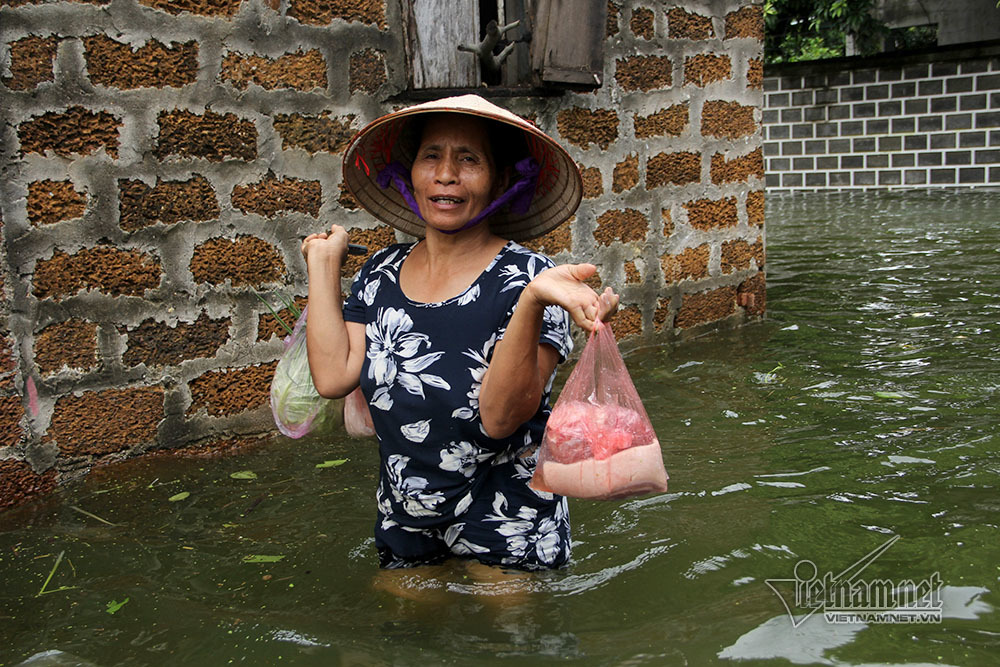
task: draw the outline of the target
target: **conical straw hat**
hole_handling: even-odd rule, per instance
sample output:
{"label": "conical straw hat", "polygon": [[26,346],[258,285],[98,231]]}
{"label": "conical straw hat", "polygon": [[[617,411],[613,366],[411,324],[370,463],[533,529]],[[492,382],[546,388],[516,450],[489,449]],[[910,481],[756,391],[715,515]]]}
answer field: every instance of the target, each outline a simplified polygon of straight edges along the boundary
{"label": "conical straw hat", "polygon": [[399,192],[391,186],[382,189],[376,181],[378,173],[395,160],[409,169],[412,164],[414,147],[399,139],[407,120],[419,114],[447,112],[465,114],[494,120],[521,130],[530,153],[540,167],[535,194],[526,212],[519,215],[505,208],[491,216],[489,223],[493,233],[519,242],[540,236],[553,229],[573,215],[582,198],[582,180],[576,163],[560,145],[528,121],[476,95],[469,94],[419,104],[384,116],[368,124],[354,137],[345,153],[343,171],[346,186],[362,207],[381,221],[408,234],[419,237],[424,236],[424,222],[413,212]]}

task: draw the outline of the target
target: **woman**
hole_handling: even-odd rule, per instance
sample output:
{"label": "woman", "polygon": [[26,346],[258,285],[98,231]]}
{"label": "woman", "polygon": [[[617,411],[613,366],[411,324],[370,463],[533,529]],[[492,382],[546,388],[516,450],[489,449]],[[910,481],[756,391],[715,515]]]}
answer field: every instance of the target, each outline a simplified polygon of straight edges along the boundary
{"label": "woman", "polygon": [[556,265],[514,242],[545,233],[573,215],[583,190],[576,165],[561,147],[525,120],[472,95],[422,104],[378,119],[357,134],[345,155],[345,182],[364,208],[387,223],[422,240],[380,250],[361,268],[345,304],[339,284],[348,238],[344,229],[334,224],[329,233],[309,235],[302,244],[310,281],[307,340],[310,368],[318,392],[327,397],[345,396],[359,385],[369,403],[380,448],[381,463],[375,536],[382,568],[435,564],[455,554],[493,565],[530,569],[561,567],[570,557],[569,525],[566,499],[528,488],[549,408],[548,397],[556,367],[572,350],[567,313],[587,331],[617,307],[618,297],[608,289],[601,297],[582,281],[594,275],[594,265]]}

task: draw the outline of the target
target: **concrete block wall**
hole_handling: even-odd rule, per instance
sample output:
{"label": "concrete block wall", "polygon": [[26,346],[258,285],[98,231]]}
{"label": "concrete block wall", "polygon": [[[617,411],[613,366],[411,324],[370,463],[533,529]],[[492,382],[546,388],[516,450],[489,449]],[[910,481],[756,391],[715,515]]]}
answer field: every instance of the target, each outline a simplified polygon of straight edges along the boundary
{"label": "concrete block wall", "polygon": [[[409,102],[400,4],[395,0],[195,0],[179,3],[162,0],[3,0],[0,7],[0,232],[2,236],[0,349],[0,509],[104,464],[157,449],[213,450],[274,433],[267,401],[271,374],[282,350],[280,330],[256,293],[277,304],[277,293],[303,302],[307,289],[300,239],[337,221],[373,251],[396,241],[397,235],[362,212],[342,186],[341,158],[351,135],[371,120]],[[561,261],[592,261],[600,268],[594,285],[611,284],[624,298],[614,329],[627,347],[761,318],[765,308],[763,206],[761,6],[747,0],[671,3],[625,0],[609,2],[603,87],[548,97],[500,96],[495,101],[534,121],[562,142],[579,162],[586,185],[584,202],[573,221],[529,244]],[[361,256],[345,267],[345,282],[361,265]]]}
{"label": "concrete block wall", "polygon": [[936,49],[908,55],[842,59],[768,67],[765,73],[765,150],[768,190],[774,192],[886,188],[975,187],[1000,184],[1000,42],[971,47]]}

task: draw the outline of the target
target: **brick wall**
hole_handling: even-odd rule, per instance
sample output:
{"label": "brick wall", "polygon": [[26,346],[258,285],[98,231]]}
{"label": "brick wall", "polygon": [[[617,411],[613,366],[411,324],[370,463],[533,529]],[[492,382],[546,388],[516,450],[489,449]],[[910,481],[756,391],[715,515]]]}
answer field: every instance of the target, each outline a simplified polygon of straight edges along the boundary
{"label": "brick wall", "polygon": [[954,187],[978,187],[1000,183],[1000,42],[973,47],[936,49],[902,56],[884,56],[868,59],[852,58],[768,67],[765,75],[765,149],[768,189],[775,192],[840,189]]}
{"label": "brick wall", "polygon": [[[254,292],[278,302],[276,293],[301,301],[307,290],[299,239],[337,220],[373,251],[397,240],[360,209],[342,187],[341,158],[349,138],[366,123],[406,102],[407,67],[399,5],[395,0],[204,0],[179,3],[162,0],[1,0],[0,5],[0,229],[2,254],[0,328],[0,507],[10,505],[100,464],[158,449],[206,447],[274,429],[266,405],[271,373],[282,348],[279,329]],[[545,97],[501,96],[498,102],[533,120],[565,145],[584,170],[585,200],[573,221],[530,244],[562,261],[593,261],[600,269],[593,285],[612,284],[624,300],[614,327],[626,346],[660,341],[762,316],[764,305],[761,6],[747,0],[670,2],[614,0],[609,4],[603,88]],[[347,280],[364,258],[352,258],[344,272]]]}

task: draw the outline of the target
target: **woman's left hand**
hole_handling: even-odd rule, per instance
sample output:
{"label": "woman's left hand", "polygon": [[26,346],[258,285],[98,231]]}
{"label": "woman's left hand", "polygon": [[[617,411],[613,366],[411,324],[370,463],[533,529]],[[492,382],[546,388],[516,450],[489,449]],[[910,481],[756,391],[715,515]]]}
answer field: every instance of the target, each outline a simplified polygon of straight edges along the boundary
{"label": "woman's left hand", "polygon": [[567,310],[576,324],[587,331],[592,331],[597,319],[607,322],[617,310],[620,298],[609,286],[600,295],[584,282],[596,273],[596,267],[591,264],[566,264],[547,269],[530,282],[524,290],[542,306],[558,305]]}

